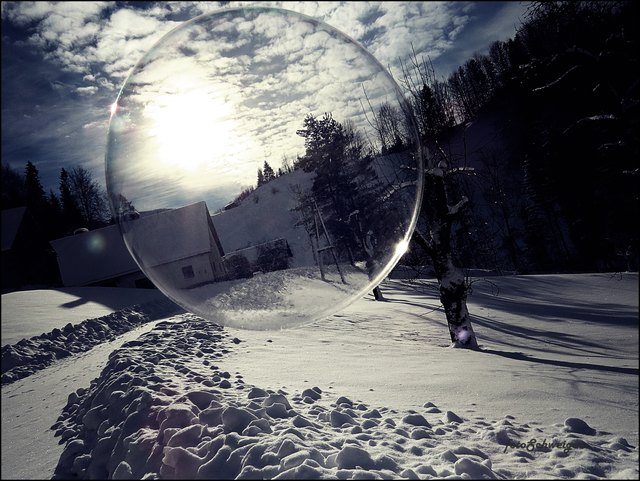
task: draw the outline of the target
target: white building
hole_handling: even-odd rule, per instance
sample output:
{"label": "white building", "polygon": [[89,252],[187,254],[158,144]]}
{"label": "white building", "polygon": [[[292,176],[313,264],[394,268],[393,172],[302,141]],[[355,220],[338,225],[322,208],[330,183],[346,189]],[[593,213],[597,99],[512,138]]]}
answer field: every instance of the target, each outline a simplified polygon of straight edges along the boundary
{"label": "white building", "polygon": [[[154,282],[158,282],[180,288],[187,288],[224,279],[225,271],[222,260],[224,253],[205,202],[204,201],[180,208],[151,213],[125,223],[125,235],[134,251],[140,254],[138,259]],[[52,246],[56,252],[62,280],[65,286],[77,286],[100,285],[122,287],[152,287],[130,254],[116,225],[111,226],[51,241]]]}
{"label": "white building", "polygon": [[51,241],[50,243],[56,253],[62,282],[65,287],[82,286],[143,287],[152,287],[129,253],[120,233],[117,225],[111,225],[106,227]]}
{"label": "white building", "polygon": [[224,252],[205,202],[201,201],[192,205],[139,217],[124,224],[125,236],[133,251],[141,254],[139,261],[144,264],[146,271],[154,282],[166,283],[170,286],[180,288],[188,288],[225,279],[226,273],[222,260]]}

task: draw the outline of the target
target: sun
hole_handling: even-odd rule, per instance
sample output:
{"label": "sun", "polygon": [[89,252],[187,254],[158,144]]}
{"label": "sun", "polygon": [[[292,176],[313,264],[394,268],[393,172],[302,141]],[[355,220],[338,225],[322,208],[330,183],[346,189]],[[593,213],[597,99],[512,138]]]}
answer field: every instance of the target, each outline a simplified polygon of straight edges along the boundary
{"label": "sun", "polygon": [[159,97],[147,107],[146,116],[150,122],[149,135],[155,139],[155,160],[167,168],[176,169],[191,173],[210,167],[212,163],[222,163],[235,148],[238,142],[237,133],[237,123],[234,119],[231,105],[218,97],[204,92],[192,91],[192,92],[168,94]]}

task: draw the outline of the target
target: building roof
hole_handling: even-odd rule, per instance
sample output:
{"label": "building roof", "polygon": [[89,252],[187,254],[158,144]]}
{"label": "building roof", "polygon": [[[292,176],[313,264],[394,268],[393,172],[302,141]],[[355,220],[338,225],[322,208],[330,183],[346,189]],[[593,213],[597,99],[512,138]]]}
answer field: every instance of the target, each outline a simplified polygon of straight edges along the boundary
{"label": "building roof", "polygon": [[12,248],[14,242],[23,219],[26,212],[26,206],[2,210],[1,223],[1,232],[2,252],[9,250]]}
{"label": "building roof", "polygon": [[215,230],[209,224],[210,215],[205,202],[201,201],[184,207],[140,217],[127,223],[123,226],[127,240],[135,253],[143,254],[141,260],[148,266],[152,267],[210,252],[212,248],[210,233],[216,238]]}
{"label": "building roof", "polygon": [[140,270],[138,266],[130,254],[122,238],[117,225],[111,225],[103,228],[51,241],[51,245],[57,254],[61,277],[65,286],[84,286],[135,272]]}
{"label": "building roof", "polygon": [[[126,236],[133,249],[145,266],[151,267],[209,252],[212,248],[209,235],[211,233],[219,249],[222,249],[210,219],[206,203],[202,201],[182,208],[146,213],[138,218],[125,223]],[[117,225],[111,225],[103,228],[51,241],[51,245],[57,253],[61,276],[65,286],[80,286],[94,283],[132,273],[140,270],[137,263],[131,255]]]}

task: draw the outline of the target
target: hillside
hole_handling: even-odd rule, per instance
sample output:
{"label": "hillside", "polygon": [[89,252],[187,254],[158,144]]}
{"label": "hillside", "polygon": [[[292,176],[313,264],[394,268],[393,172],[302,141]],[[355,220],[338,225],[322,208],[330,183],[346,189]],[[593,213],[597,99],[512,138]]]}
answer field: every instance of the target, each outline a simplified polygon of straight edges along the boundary
{"label": "hillside", "polygon": [[212,219],[224,250],[225,254],[281,238],[285,238],[293,254],[291,268],[315,264],[309,238],[303,226],[296,225],[300,220],[298,214],[292,210],[298,205],[292,187],[299,186],[303,189],[310,189],[313,174],[297,170],[280,176],[256,189],[237,206],[213,215]]}
{"label": "hillside", "polygon": [[421,137],[427,140],[436,164],[444,160],[448,165],[473,167],[473,174],[451,176],[449,205],[454,205],[465,195],[470,201],[458,221],[453,248],[459,265],[470,268],[483,268],[524,273],[637,271],[639,234],[636,221],[639,205],[637,177],[640,154],[639,121],[638,46],[638,2],[536,2],[529,7],[525,21],[511,40],[493,42],[487,54],[475,54],[443,81],[438,81],[426,62],[419,73],[422,89],[413,91]]}

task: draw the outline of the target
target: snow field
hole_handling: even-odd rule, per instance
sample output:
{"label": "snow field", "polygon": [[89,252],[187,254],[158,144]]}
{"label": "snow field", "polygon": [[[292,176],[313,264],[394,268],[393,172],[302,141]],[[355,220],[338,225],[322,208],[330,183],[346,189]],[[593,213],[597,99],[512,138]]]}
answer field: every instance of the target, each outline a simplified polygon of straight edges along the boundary
{"label": "snow field", "polygon": [[[381,287],[388,302],[374,302],[369,294],[334,316],[290,330],[254,331],[220,327],[187,313],[173,316],[175,305],[157,306],[155,314],[139,306],[113,314],[130,332],[92,347],[93,331],[80,322],[64,334],[69,345],[86,343],[86,348],[26,377],[2,386],[2,478],[25,479],[56,478],[138,478],[255,477],[356,479],[361,478],[505,478],[638,479],[638,277],[635,273],[495,277],[474,283],[469,303],[482,351],[449,349],[446,327],[432,281],[388,281]],[[52,342],[33,342],[23,355],[36,361],[54,347]],[[2,319],[30,330],[28,309],[22,309],[23,315]],[[52,291],[52,314],[60,303]],[[161,319],[139,325],[147,316]],[[40,293],[36,302],[42,304],[46,293]],[[39,321],[31,332],[40,333]]]}
{"label": "snow field", "polygon": [[218,326],[186,313],[157,324],[153,330],[113,352],[102,374],[87,388],[71,394],[59,420],[51,427],[66,444],[53,479],[231,479],[236,478],[269,479],[428,479],[432,478],[485,479],[577,478],[588,479],[637,477],[638,451],[623,438],[593,429],[581,419],[568,418],[563,425],[544,426],[537,422],[520,423],[512,416],[492,420],[477,416],[460,416],[427,400],[413,409],[401,410],[388,406],[373,406],[315,385],[298,392],[264,389],[246,383],[241,373],[221,370],[220,361],[244,342]]}
{"label": "snow field", "polygon": [[326,267],[325,280],[321,279],[318,268],[302,267],[258,274],[241,282],[231,281],[212,284],[190,290],[184,294],[194,308],[195,313],[206,313],[208,318],[225,325],[254,330],[274,330],[308,324],[312,321],[325,317],[335,311],[336,306],[344,306],[368,285],[369,279],[363,270],[344,264],[341,268],[346,284],[342,283],[335,267]]}

